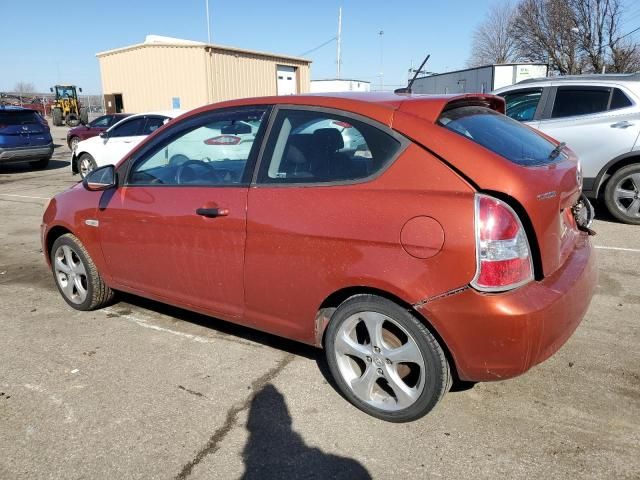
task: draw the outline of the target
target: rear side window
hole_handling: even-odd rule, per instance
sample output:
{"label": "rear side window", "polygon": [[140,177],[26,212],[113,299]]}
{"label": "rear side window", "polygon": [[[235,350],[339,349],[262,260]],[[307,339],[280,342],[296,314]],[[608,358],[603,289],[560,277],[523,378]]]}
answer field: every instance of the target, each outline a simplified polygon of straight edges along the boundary
{"label": "rear side window", "polygon": [[19,111],[21,110],[9,111],[8,110],[2,111],[0,109],[0,125],[22,125],[27,124],[40,123],[36,113],[32,111]]}
{"label": "rear side window", "polygon": [[448,129],[482,146],[516,164],[524,166],[530,166],[546,164],[554,161],[557,155],[552,155],[555,145],[529,128],[506,116],[484,107],[474,106],[462,106],[445,111],[437,122]]}
{"label": "rear side window", "polygon": [[619,88],[614,88],[610,108],[611,110],[628,107],[632,105],[631,101],[622,90],[618,89]]}
{"label": "rear side window", "polygon": [[579,87],[559,87],[557,90],[551,118],[559,118],[573,116],[593,114],[603,112],[608,109],[610,93],[610,89],[605,87],[591,87],[587,88]]}
{"label": "rear side window", "polygon": [[506,115],[518,121],[532,121],[541,98],[542,94],[542,88],[532,89],[514,91],[503,94],[506,104]]}
{"label": "rear side window", "polygon": [[375,126],[358,120],[327,112],[283,109],[279,112],[274,124],[273,131],[265,150],[259,180],[263,183],[281,184],[294,183],[323,183],[353,181],[366,178],[379,172],[391,161],[401,147],[400,141]]}

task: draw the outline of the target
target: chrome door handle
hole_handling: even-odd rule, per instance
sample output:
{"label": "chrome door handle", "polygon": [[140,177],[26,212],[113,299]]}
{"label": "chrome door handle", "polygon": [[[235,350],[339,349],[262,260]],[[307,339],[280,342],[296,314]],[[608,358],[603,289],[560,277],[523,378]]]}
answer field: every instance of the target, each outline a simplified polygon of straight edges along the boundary
{"label": "chrome door handle", "polygon": [[610,125],[612,129],[613,128],[623,128],[623,129],[634,125],[634,124],[628,121],[619,121],[621,122],[617,122]]}

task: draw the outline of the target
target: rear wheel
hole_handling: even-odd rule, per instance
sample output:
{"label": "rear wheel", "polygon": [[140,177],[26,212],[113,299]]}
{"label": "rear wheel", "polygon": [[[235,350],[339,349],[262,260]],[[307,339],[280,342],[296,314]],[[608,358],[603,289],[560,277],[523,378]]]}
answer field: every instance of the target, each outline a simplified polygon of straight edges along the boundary
{"label": "rear wheel", "polygon": [[84,107],[80,109],[80,122],[86,125],[87,123],[88,125],[88,109],[85,107]]}
{"label": "rear wheel", "polygon": [[52,111],[52,120],[54,125],[57,126],[61,126],[63,125],[62,118],[62,109],[58,108],[54,108]]}
{"label": "rear wheel", "polygon": [[622,168],[613,174],[607,183],[604,197],[606,206],[610,213],[619,220],[625,223],[640,225],[640,164],[633,164]]}
{"label": "rear wheel", "polygon": [[83,179],[93,170],[97,167],[96,163],[92,156],[88,153],[84,153],[77,159],[78,165],[78,171],[82,179]]}
{"label": "rear wheel", "polygon": [[67,303],[75,309],[86,311],[103,307],[113,299],[113,291],[105,284],[87,251],[78,238],[71,234],[65,234],[56,239],[52,247],[50,254],[54,278],[59,291]]}
{"label": "rear wheel", "polygon": [[357,407],[372,416],[391,422],[406,422],[420,418],[432,409],[450,388],[451,378],[448,362],[437,340],[417,318],[404,308],[386,299],[372,295],[357,295],[343,302],[334,313],[328,326],[325,338],[325,353],[331,373],[343,395]]}

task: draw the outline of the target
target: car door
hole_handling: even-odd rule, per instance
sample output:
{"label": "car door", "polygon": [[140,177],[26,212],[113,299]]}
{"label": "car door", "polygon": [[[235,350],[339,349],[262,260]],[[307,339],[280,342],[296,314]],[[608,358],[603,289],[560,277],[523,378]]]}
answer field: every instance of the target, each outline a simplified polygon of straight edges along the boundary
{"label": "car door", "polygon": [[244,157],[224,158],[216,154],[217,144],[207,141],[218,136],[219,130],[210,126],[250,120],[260,122],[262,132],[269,107],[247,107],[208,113],[182,121],[156,137],[118,169],[123,182],[99,213],[101,246],[113,280],[123,288],[179,305],[194,308],[226,318],[239,318],[243,312],[244,298],[243,272],[246,231],[247,194],[262,133],[258,136]]}
{"label": "car door", "polygon": [[608,161],[632,150],[640,131],[640,125],[631,100],[620,88],[605,86],[590,86],[565,85],[557,87],[552,95],[552,107],[537,127],[543,132],[560,141],[565,142],[578,156],[582,163],[583,175],[585,179],[595,178]]}
{"label": "car door", "polygon": [[106,138],[102,138],[102,142],[99,147],[95,151],[94,158],[98,167],[99,166],[110,164],[115,164],[120,160],[142,140],[142,134],[146,120],[144,116],[140,116],[124,120],[108,130]]}

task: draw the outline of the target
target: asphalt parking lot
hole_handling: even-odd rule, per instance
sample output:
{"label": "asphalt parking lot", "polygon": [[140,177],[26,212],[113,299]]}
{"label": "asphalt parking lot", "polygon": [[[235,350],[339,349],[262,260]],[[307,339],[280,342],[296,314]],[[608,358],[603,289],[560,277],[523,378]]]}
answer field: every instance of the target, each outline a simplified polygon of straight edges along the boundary
{"label": "asphalt parking lot", "polygon": [[554,357],[515,380],[469,386],[450,393],[425,419],[408,424],[388,424],[367,416],[343,400],[327,379],[321,351],[132,296],[122,296],[116,305],[87,314],[70,309],[58,293],[41,254],[38,229],[46,199],[78,181],[70,172],[63,128],[53,128],[55,143],[60,144],[48,169],[34,172],[26,166],[0,167],[0,479],[35,478],[196,478],[406,478],[640,478],[640,227],[620,225],[601,213],[594,226],[600,274],[599,287],[586,317],[576,333]]}

